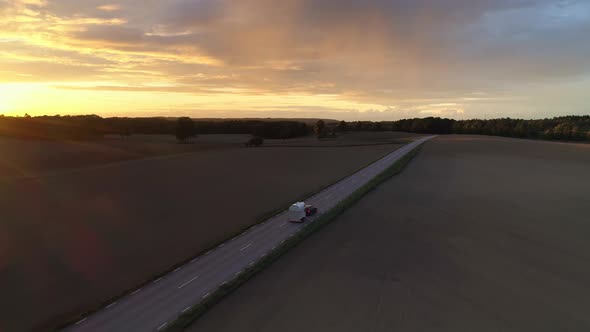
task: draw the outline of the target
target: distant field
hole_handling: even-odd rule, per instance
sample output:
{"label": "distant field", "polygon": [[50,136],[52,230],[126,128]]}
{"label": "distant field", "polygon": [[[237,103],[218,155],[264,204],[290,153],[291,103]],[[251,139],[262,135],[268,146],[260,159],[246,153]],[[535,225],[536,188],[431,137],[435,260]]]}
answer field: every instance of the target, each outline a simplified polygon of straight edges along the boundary
{"label": "distant field", "polygon": [[[335,181],[399,147],[395,144],[354,147],[299,148],[293,147],[243,148],[241,144],[243,138],[203,136],[201,144],[209,144],[209,148],[197,150],[196,153],[166,158],[145,159],[83,169],[56,175],[0,181],[0,331],[21,331],[33,328],[46,328],[71,313],[78,312],[132,287],[178,262],[191,257],[230,234],[249,225],[268,211],[288,204],[303,195]],[[4,160],[17,156],[23,160],[41,150],[51,159],[52,153],[70,155],[71,150],[85,157],[104,150],[107,157],[113,150],[142,155],[159,155],[137,151],[165,146],[161,137],[153,139],[154,145],[146,143],[145,137],[134,145],[134,139],[90,145],[77,145],[44,143],[18,154],[16,148],[2,152]],[[185,146],[169,143],[165,153],[178,152]],[[68,164],[63,161],[60,167],[71,168],[77,159]],[[106,158],[92,159],[97,163],[113,160]]]}
{"label": "distant field", "polygon": [[[108,136],[102,141],[81,141],[61,142],[22,140],[0,137],[0,179],[9,177],[34,175],[124,161],[195,152],[242,147],[245,142],[249,139],[250,135],[238,134],[226,135],[200,135],[190,144],[178,144],[174,136],[168,135],[135,135],[124,138],[117,136]],[[399,143],[400,140],[419,136],[414,134],[391,132],[352,132],[345,133],[334,139],[319,140],[312,136],[302,138],[285,140],[267,140],[266,145],[271,146],[293,146],[320,147]]]}
{"label": "distant field", "polygon": [[235,148],[237,142],[246,140],[248,135],[235,135],[233,142],[226,139],[217,139],[207,136],[223,136],[221,135],[203,135],[196,144],[178,144],[173,136],[157,135],[136,135],[125,138],[117,136],[109,136],[100,141],[80,141],[62,142],[22,140],[7,138],[0,138],[0,178],[5,177],[41,174],[58,170],[77,168],[123,161],[168,155],[187,153],[214,149]]}
{"label": "distant field", "polygon": [[590,240],[590,146],[487,137],[461,136],[444,136],[427,143],[414,161],[399,175],[380,186],[327,227],[307,240],[221,302],[193,325],[191,331],[453,331],[590,331]]}
{"label": "distant field", "polygon": [[392,144],[399,143],[412,138],[424,136],[425,135],[398,132],[385,131],[381,132],[347,132],[335,138],[327,138],[319,140],[315,137],[311,136],[287,140],[266,140],[266,146],[303,146],[308,147],[349,146],[362,145],[385,144]]}

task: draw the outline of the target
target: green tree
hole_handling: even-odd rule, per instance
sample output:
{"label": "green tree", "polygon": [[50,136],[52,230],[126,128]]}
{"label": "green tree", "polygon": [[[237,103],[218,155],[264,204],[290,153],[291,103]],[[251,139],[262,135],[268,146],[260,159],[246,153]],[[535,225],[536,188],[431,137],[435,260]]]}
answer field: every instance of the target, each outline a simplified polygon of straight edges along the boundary
{"label": "green tree", "polygon": [[184,142],[188,138],[196,136],[196,126],[193,120],[188,117],[180,117],[177,121],[175,133],[176,137],[180,142]]}

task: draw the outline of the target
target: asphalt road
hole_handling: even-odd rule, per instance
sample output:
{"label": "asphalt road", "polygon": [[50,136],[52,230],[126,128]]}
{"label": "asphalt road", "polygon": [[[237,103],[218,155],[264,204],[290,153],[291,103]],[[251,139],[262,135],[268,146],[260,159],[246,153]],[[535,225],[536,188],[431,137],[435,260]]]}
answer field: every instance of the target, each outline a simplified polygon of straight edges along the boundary
{"label": "asphalt road", "polygon": [[[235,237],[149,284],[119,299],[93,314],[68,327],[63,331],[158,331],[163,329],[174,319],[208,296],[224,283],[232,279],[245,269],[270,252],[277,246],[302,228],[305,224],[295,224],[287,222],[287,210],[279,214]],[[426,137],[417,140],[395,151],[365,168],[334,184],[306,200],[306,204],[312,204],[318,208],[318,217],[323,211],[327,211],[394,163],[414,148],[433,137]],[[307,222],[313,222],[315,218],[307,218]]]}

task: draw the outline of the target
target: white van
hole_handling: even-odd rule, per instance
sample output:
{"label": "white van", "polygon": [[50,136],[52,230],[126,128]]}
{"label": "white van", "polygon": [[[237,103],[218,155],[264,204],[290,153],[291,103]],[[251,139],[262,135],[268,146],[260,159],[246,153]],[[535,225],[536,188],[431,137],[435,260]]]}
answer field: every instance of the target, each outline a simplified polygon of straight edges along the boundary
{"label": "white van", "polygon": [[288,211],[288,215],[290,223],[291,222],[295,222],[300,223],[305,221],[306,214],[305,209],[305,203],[303,202],[298,202],[291,205]]}

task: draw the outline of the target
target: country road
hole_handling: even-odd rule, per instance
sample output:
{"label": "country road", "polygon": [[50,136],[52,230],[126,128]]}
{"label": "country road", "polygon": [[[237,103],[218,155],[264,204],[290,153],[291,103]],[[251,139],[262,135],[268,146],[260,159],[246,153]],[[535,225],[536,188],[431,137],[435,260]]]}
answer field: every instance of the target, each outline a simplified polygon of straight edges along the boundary
{"label": "country road", "polygon": [[[305,224],[294,224],[287,222],[286,211],[279,214],[235,237],[149,284],[121,298],[87,317],[68,327],[63,331],[156,331],[164,329],[171,321],[216,290],[220,285],[234,278],[238,274],[302,228]],[[306,200],[306,202],[318,207],[318,215],[330,209],[416,147],[432,138],[432,136],[419,139],[393,152],[374,163],[344,179],[332,185]],[[313,222],[314,218],[309,218],[308,222]]]}

